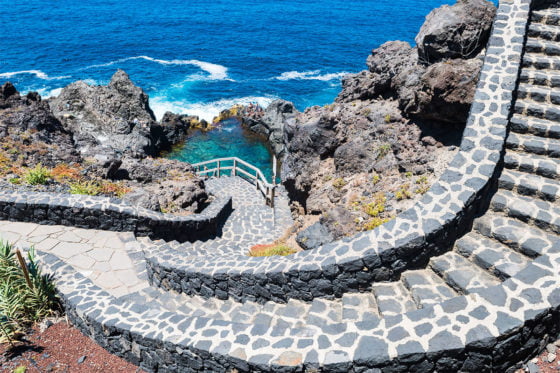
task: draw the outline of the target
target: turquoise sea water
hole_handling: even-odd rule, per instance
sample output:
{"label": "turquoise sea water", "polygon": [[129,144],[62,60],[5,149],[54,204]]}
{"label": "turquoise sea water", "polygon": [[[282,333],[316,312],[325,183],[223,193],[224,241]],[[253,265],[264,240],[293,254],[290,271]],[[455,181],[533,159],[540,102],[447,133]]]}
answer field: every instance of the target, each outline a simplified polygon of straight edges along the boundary
{"label": "turquoise sea water", "polygon": [[[45,95],[56,95],[60,88],[80,78],[94,84],[106,84],[117,68],[126,69],[133,81],[149,94],[151,107],[159,118],[167,110],[195,115],[208,119],[235,103],[257,102],[264,106],[277,97],[293,101],[300,110],[312,105],[321,105],[331,102],[340,89],[340,77],[347,72],[356,72],[365,68],[365,59],[372,49],[386,41],[398,39],[411,42],[431,9],[455,0],[315,0],[228,0],[165,0],[159,1],[137,0],[57,0],[0,0],[0,21],[3,26],[0,31],[0,83],[10,79],[20,91],[36,90]],[[205,145],[202,137],[197,148],[185,147],[185,158],[192,159],[218,156],[224,144]],[[235,149],[257,163],[264,147],[260,145],[247,152],[247,143],[241,139]],[[220,134],[215,139],[225,140]],[[233,135],[243,135],[237,130]]]}

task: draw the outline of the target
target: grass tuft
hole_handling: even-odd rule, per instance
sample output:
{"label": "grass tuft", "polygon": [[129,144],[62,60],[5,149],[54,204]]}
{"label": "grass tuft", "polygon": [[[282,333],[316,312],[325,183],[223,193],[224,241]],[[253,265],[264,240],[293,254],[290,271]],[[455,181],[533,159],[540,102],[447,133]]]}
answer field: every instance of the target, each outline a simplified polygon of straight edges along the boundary
{"label": "grass tuft", "polygon": [[256,245],[251,248],[248,255],[253,257],[276,256],[285,256],[293,254],[297,251],[284,244],[269,244],[267,245]]}

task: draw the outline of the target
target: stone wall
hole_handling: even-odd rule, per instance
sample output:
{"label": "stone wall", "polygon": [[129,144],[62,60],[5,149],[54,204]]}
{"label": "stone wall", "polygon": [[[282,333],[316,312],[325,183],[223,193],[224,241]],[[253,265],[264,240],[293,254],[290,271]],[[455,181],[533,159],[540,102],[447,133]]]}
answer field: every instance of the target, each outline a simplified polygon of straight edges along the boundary
{"label": "stone wall", "polygon": [[182,242],[215,237],[221,224],[226,220],[232,210],[231,197],[220,197],[211,202],[201,213],[187,216],[178,216],[160,213],[142,208],[132,206],[118,199],[103,197],[33,192],[0,192],[0,219],[24,222],[31,222],[48,225],[63,225],[84,228],[133,232],[139,236],[148,236],[155,239],[177,240]]}
{"label": "stone wall", "polygon": [[285,302],[291,298],[309,301],[319,297],[334,298],[348,292],[368,291],[374,282],[396,279],[404,269],[424,267],[429,258],[451,249],[455,240],[470,229],[473,219],[486,209],[496,186],[496,180],[501,170],[507,128],[512,110],[513,95],[517,87],[529,14],[530,0],[502,0],[497,13],[476,92],[459,151],[437,183],[410,209],[400,214],[393,220],[375,229],[325,246],[286,257],[255,258],[243,256],[214,257],[208,256],[184,263],[179,254],[170,253],[168,259],[148,258],[149,275],[155,285],[189,294],[199,294],[204,296],[263,302],[270,301]]}

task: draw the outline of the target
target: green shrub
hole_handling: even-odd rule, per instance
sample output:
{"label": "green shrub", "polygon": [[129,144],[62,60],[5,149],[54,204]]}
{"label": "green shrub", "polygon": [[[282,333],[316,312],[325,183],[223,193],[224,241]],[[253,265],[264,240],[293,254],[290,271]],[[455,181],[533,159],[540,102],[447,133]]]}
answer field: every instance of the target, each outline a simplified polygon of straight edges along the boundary
{"label": "green shrub", "polygon": [[29,284],[26,278],[25,273],[18,260],[14,249],[9,243],[0,241],[0,342],[10,341],[32,324],[52,314],[60,305],[57,297],[53,280],[51,276],[43,275],[36,261],[33,248],[28,253],[25,267],[29,276]]}
{"label": "green shrub", "polygon": [[95,196],[101,193],[102,189],[98,183],[94,181],[81,181],[70,184],[70,193],[75,194]]}
{"label": "green shrub", "polygon": [[49,169],[44,167],[40,163],[33,168],[28,169],[24,176],[24,179],[27,184],[34,185],[44,185],[50,180],[51,176]]}

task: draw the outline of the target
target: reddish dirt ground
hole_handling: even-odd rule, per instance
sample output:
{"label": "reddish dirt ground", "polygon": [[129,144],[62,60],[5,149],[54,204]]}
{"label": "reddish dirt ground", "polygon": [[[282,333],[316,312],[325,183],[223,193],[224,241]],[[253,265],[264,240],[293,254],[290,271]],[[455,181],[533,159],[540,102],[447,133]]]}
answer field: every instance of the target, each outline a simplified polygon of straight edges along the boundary
{"label": "reddish dirt ground", "polygon": [[68,373],[102,373],[113,372],[140,373],[142,370],[118,357],[109,353],[76,329],[63,321],[54,324],[41,333],[38,327],[33,328],[31,332],[25,336],[24,341],[16,343],[14,348],[10,348],[9,344],[0,344],[0,373],[12,373],[14,369],[22,366],[26,367],[25,373],[63,372]]}

